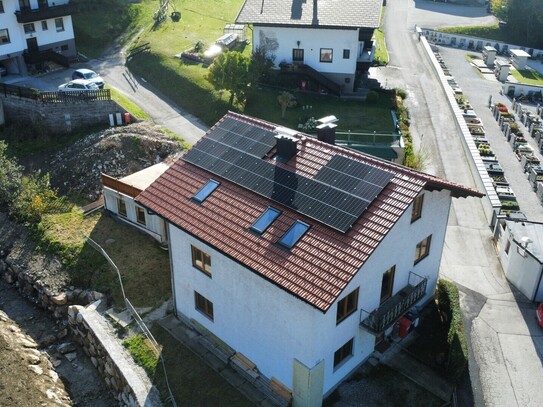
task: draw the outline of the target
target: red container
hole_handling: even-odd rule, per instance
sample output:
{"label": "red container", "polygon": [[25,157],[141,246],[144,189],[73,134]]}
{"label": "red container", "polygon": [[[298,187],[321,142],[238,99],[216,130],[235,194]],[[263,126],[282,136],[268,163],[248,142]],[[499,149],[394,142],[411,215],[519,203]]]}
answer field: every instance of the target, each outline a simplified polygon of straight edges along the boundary
{"label": "red container", "polygon": [[537,309],[536,310],[536,316],[538,320],[539,325],[542,327],[543,327],[543,303],[540,303]]}
{"label": "red container", "polygon": [[406,337],[409,332],[412,322],[411,320],[407,318],[402,316],[399,321],[399,336],[402,338]]}
{"label": "red container", "polygon": [[124,114],[124,118],[125,124],[130,124],[131,120],[131,116],[130,113],[126,112]]}

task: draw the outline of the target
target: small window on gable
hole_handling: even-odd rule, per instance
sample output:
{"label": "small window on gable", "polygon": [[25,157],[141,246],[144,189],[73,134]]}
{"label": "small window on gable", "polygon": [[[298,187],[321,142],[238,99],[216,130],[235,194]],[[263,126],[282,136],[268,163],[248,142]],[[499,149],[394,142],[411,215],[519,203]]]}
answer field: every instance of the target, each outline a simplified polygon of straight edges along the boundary
{"label": "small window on gable", "polygon": [[417,244],[416,249],[415,261],[414,263],[416,264],[423,259],[429,255],[431,239],[431,235],[430,235]]}
{"label": "small window on gable", "polygon": [[64,25],[63,18],[56,18],[55,21],[56,31],[59,32],[63,31],[65,30]]}
{"label": "small window on gable", "polygon": [[358,295],[359,289],[357,288],[337,303],[336,324],[338,324],[352,314],[357,310],[358,302]]}
{"label": "small window on gable", "polygon": [[421,217],[422,213],[423,202],[424,198],[424,194],[419,194],[415,199],[413,203],[413,208],[412,213],[411,222],[413,222],[417,220]]}
{"label": "small window on gable", "polygon": [[46,20],[43,20],[41,23],[42,27],[42,31],[47,31],[48,29],[48,25]]}
{"label": "small window on gable", "polygon": [[275,208],[269,207],[262,214],[251,226],[252,230],[260,234],[264,233],[267,228],[277,219],[281,212]]}
{"label": "small window on gable", "polygon": [[0,1],[0,13],[4,13],[4,8],[3,1]]}
{"label": "small window on gable", "polygon": [[350,59],[350,50],[348,49],[344,49],[343,52],[343,59]]}
{"label": "small window on gable", "polygon": [[137,221],[139,224],[146,225],[146,223],[145,212],[143,208],[136,206],[136,215]]}
{"label": "small window on gable", "polygon": [[297,242],[307,231],[311,227],[303,221],[297,220],[290,228],[281,238],[278,243],[287,248],[291,249]]}
{"label": "small window on gable", "polygon": [[193,200],[199,203],[201,203],[219,186],[219,182],[216,181],[211,179],[192,197]]}

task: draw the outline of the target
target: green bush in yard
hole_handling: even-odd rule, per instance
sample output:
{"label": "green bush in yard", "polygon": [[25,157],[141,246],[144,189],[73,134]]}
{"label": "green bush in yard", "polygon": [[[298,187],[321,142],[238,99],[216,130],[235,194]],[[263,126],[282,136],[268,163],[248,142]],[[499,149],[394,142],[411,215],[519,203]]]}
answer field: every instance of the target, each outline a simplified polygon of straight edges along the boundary
{"label": "green bush in yard", "polygon": [[448,335],[447,341],[449,345],[449,351],[447,368],[449,379],[455,383],[459,382],[464,374],[468,359],[467,340],[465,335],[459,301],[459,293],[458,289],[453,283],[443,280],[438,280],[437,293],[438,306],[444,322],[449,324]]}
{"label": "green bush in yard", "polygon": [[375,91],[370,91],[367,96],[367,97],[366,101],[369,103],[374,104],[378,102],[379,98],[379,94]]}

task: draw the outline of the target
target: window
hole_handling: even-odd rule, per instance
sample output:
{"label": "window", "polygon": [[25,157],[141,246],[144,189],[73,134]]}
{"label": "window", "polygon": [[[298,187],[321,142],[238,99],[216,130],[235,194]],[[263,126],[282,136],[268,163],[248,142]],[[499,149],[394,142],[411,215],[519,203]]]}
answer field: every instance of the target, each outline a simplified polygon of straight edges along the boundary
{"label": "window", "polygon": [[352,356],[354,338],[351,338],[350,340],[337,350],[334,354],[334,368],[338,367],[339,364],[351,356]]}
{"label": "window", "polygon": [[304,59],[304,49],[293,49],[292,52],[292,57],[293,63],[303,63]]}
{"label": "window", "polygon": [[123,216],[126,217],[127,215],[126,204],[124,200],[119,198],[117,201],[118,205],[118,213]]}
{"label": "window", "polygon": [[68,45],[62,45],[61,47],[61,51],[68,51],[69,48]]}
{"label": "window", "polygon": [[8,29],[0,29],[0,43],[3,44],[10,43],[10,39]]}
{"label": "window", "polygon": [[0,1],[0,13],[4,13],[5,12],[4,10],[3,1]]}
{"label": "window", "polygon": [[343,52],[343,59],[350,59],[350,50],[348,49],[344,49]]}
{"label": "window", "polygon": [[41,22],[42,27],[42,31],[46,31],[48,30],[48,26],[47,21],[45,21],[45,20]]}
{"label": "window", "polygon": [[195,202],[201,203],[219,186],[219,182],[218,182],[214,180],[209,180],[192,198]]}
{"label": "window", "polygon": [[417,244],[416,248],[415,263],[415,264],[427,256],[428,256],[430,248],[431,236],[431,235],[426,238]]}
{"label": "window", "polygon": [[56,31],[59,32],[64,31],[64,27],[63,18],[56,18],[55,21]]}
{"label": "window", "polygon": [[211,259],[209,255],[197,248],[191,245],[192,249],[192,262],[193,266],[197,268],[210,277],[211,277],[212,273],[211,264]]}
{"label": "window", "polygon": [[136,218],[138,223],[143,225],[147,225],[146,224],[145,210],[143,208],[136,206]]}
{"label": "window", "polygon": [[424,194],[419,194],[415,199],[413,203],[413,208],[412,213],[411,222],[413,222],[420,218],[422,213],[422,209],[424,197]]}
{"label": "window", "polygon": [[302,221],[297,220],[285,234],[281,238],[278,243],[289,249],[291,249],[304,234],[306,233],[310,226]]}
{"label": "window", "polygon": [[321,48],[320,51],[320,62],[331,63],[333,59],[333,50],[330,48]]}
{"label": "window", "polygon": [[337,307],[336,320],[336,324],[338,324],[345,319],[350,315],[356,311],[357,307],[358,299],[358,294],[359,290],[358,288],[338,302]]}
{"label": "window", "polygon": [[24,32],[27,33],[33,33],[35,32],[35,28],[34,23],[27,23],[29,24],[24,24]]}
{"label": "window", "polygon": [[251,229],[260,234],[264,233],[266,229],[270,226],[281,213],[279,210],[270,207],[252,224]]}
{"label": "window", "polygon": [[393,291],[393,287],[395,274],[395,266],[393,266],[384,272],[382,278],[382,283],[380,301],[380,305],[389,298],[391,297]]}
{"label": "window", "polygon": [[207,299],[197,292],[195,290],[195,308],[199,311],[201,312],[213,321],[213,303]]}

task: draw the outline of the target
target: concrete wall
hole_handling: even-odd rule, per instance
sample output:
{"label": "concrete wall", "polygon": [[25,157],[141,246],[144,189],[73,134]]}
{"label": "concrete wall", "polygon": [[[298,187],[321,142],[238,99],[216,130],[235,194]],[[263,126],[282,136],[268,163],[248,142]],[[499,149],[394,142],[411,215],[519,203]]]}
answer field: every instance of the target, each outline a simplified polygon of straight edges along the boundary
{"label": "concrete wall", "polygon": [[6,121],[27,121],[31,120],[35,123],[39,123],[52,132],[65,133],[72,131],[78,128],[102,123],[107,126],[109,123],[109,114],[119,112],[123,114],[127,111],[113,101],[87,100],[80,101],[76,100],[63,103],[43,103],[38,101],[15,97],[0,95],[4,108]]}
{"label": "concrete wall", "polygon": [[512,96],[519,97],[521,94],[525,96],[530,96],[535,93],[543,93],[543,86],[525,84],[509,82],[505,82],[502,89],[504,94],[509,95],[512,93]]}
{"label": "concrete wall", "polygon": [[[247,356],[265,376],[277,378],[288,387],[293,387],[293,363],[295,359],[310,369],[324,362],[324,393],[328,393],[354,369],[370,356],[374,349],[374,336],[360,328],[360,311],[354,313],[336,326],[337,300],[325,314],[261,277],[174,226],[170,225],[170,249],[174,282],[175,307],[183,316],[196,321],[231,347]],[[450,204],[449,191],[425,192],[422,218],[412,223],[410,208],[400,219],[338,298],[340,300],[360,286],[359,307],[371,312],[379,306],[382,275],[391,266],[396,265],[396,274],[393,293],[397,292],[408,284],[410,270],[428,279],[427,292],[421,303],[427,301],[433,294],[439,270]],[[191,244],[211,256],[212,272],[211,278],[191,265]],[[334,352],[354,337],[353,356],[334,369]],[[214,321],[195,309],[194,290],[213,303]],[[429,256],[414,265],[416,245],[431,234],[432,238]]]}
{"label": "concrete wall", "polygon": [[436,58],[428,41],[422,34],[420,39],[426,55],[437,76],[448,102],[455,119],[454,121],[458,131],[458,135],[462,142],[466,159],[470,166],[473,177],[476,184],[476,188],[485,194],[481,201],[482,205],[490,225],[494,216],[494,212],[499,209],[501,205],[490,177],[486,169],[470,132],[455,98],[454,92],[448,83],[439,63]]}
{"label": "concrete wall", "polygon": [[481,50],[485,46],[492,46],[500,52],[502,52],[506,46],[507,50],[516,49],[520,49],[529,52],[531,51],[533,57],[543,57],[543,49],[532,48],[488,39],[457,34],[443,33],[427,28],[422,28],[423,34],[427,37],[429,41],[438,45],[442,45],[455,46],[453,47],[468,49],[470,43],[472,43],[475,50]]}

